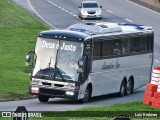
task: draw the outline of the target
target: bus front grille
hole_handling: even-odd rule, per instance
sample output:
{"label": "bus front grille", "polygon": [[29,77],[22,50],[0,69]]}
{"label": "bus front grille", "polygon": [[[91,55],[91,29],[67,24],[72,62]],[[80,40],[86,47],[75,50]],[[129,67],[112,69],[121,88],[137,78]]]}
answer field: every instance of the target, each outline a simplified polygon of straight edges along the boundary
{"label": "bus front grille", "polygon": [[40,93],[47,95],[56,96],[64,96],[65,95],[65,91],[54,90],[50,89],[40,88]]}

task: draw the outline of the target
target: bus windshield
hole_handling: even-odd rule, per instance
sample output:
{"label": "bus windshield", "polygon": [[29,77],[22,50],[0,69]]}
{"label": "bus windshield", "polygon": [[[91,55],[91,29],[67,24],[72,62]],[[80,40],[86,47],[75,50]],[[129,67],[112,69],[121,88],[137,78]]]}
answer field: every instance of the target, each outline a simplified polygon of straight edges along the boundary
{"label": "bus windshield", "polygon": [[44,79],[51,79],[62,80],[66,81],[67,80],[78,81],[78,76],[79,74],[77,73],[78,65],[78,60],[82,57],[83,49],[83,43],[79,42],[68,41],[64,40],[60,40],[45,38],[38,38],[37,41],[35,51],[35,66],[33,72],[33,76]]}

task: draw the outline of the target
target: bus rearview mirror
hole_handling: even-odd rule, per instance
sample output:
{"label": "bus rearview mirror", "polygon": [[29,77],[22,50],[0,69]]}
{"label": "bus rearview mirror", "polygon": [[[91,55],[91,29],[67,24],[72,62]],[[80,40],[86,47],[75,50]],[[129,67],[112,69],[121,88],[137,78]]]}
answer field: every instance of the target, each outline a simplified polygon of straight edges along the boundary
{"label": "bus rearview mirror", "polygon": [[81,57],[78,61],[78,65],[80,68],[84,66],[84,64],[86,57],[84,56],[85,57]]}
{"label": "bus rearview mirror", "polygon": [[28,54],[26,56],[26,66],[32,66],[30,64],[30,60],[31,56],[32,55]]}
{"label": "bus rearview mirror", "polygon": [[81,57],[78,61],[78,67],[79,67],[77,71],[78,73],[82,73],[84,70],[84,65],[86,58],[87,57]]}
{"label": "bus rearview mirror", "polygon": [[83,68],[78,68],[77,73],[83,73]]}
{"label": "bus rearview mirror", "polygon": [[27,53],[26,58],[26,66],[32,66],[31,59],[31,58],[34,53],[33,51],[29,51],[31,52]]}

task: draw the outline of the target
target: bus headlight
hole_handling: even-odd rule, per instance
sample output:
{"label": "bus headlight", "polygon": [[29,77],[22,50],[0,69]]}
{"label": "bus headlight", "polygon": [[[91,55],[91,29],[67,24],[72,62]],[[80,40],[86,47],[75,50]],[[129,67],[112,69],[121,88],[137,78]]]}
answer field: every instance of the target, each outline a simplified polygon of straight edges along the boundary
{"label": "bus headlight", "polygon": [[32,85],[40,85],[41,82],[39,81],[41,80],[33,79],[31,82]]}
{"label": "bus headlight", "polygon": [[65,85],[66,88],[71,89],[75,89],[75,83],[67,83],[69,84]]}
{"label": "bus headlight", "polygon": [[68,95],[73,96],[74,94],[74,92],[68,91],[66,91],[66,95]]}

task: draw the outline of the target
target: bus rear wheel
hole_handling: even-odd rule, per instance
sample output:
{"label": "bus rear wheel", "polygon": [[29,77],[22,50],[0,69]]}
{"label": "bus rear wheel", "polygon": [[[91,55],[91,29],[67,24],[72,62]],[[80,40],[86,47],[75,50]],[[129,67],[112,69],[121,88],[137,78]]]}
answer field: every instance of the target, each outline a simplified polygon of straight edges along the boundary
{"label": "bus rear wheel", "polygon": [[41,95],[38,95],[38,98],[40,102],[48,102],[49,98],[49,97]]}
{"label": "bus rear wheel", "polygon": [[123,97],[125,95],[126,91],[126,85],[124,81],[121,83],[121,85],[120,90],[118,96]]}
{"label": "bus rear wheel", "polygon": [[132,79],[129,79],[126,86],[126,95],[128,95],[132,93],[133,93],[133,83]]}

